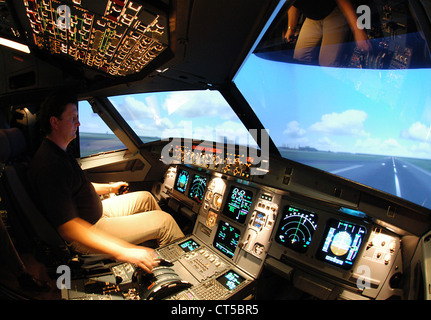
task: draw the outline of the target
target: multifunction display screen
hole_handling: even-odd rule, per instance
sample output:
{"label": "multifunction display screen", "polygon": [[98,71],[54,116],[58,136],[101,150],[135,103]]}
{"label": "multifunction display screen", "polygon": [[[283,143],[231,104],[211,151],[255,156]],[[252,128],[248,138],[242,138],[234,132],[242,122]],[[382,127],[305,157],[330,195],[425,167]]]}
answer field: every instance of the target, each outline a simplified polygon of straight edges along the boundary
{"label": "multifunction display screen", "polygon": [[180,248],[182,248],[185,253],[193,251],[198,248],[199,248],[199,244],[194,241],[193,239],[189,239],[179,244]]}
{"label": "multifunction display screen", "polygon": [[221,285],[230,291],[232,291],[238,287],[238,286],[246,279],[234,271],[232,270],[231,270],[216,279]]}
{"label": "multifunction display screen", "polygon": [[276,242],[286,247],[301,253],[305,253],[307,250],[311,242],[313,234],[317,227],[318,217],[316,213],[302,209],[289,206],[287,206],[283,213],[275,238]]}
{"label": "multifunction display screen", "polygon": [[183,169],[179,169],[178,173],[177,171],[176,181],[175,179],[174,189],[181,193],[185,193],[189,180],[190,175],[189,172]]}
{"label": "multifunction display screen", "polygon": [[240,223],[244,223],[251,206],[253,198],[253,192],[249,190],[236,186],[231,186],[229,193],[227,197],[227,201],[223,210],[223,214],[228,217]]}
{"label": "multifunction display screen", "polygon": [[193,177],[191,181],[190,188],[188,192],[188,197],[196,202],[200,204],[202,202],[205,192],[207,184],[207,177],[202,176],[198,174],[193,174]]}
{"label": "multifunction display screen", "polygon": [[228,257],[233,258],[235,250],[238,244],[240,236],[240,231],[236,228],[232,226],[228,223],[223,221],[220,221],[214,240],[213,245],[217,249]]}
{"label": "multifunction display screen", "polygon": [[351,223],[333,219],[330,219],[327,224],[323,239],[316,256],[319,259],[328,263],[347,270],[351,268],[364,241],[367,230],[363,226]]}

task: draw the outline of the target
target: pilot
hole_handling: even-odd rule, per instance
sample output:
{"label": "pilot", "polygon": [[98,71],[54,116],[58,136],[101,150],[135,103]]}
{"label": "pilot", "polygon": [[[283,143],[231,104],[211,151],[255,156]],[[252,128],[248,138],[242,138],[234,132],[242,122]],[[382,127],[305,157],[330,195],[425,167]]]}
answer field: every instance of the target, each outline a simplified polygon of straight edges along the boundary
{"label": "pilot", "polygon": [[45,136],[29,167],[28,174],[30,186],[36,201],[51,224],[57,229],[59,233],[76,251],[84,253],[103,253],[108,254],[117,260],[136,264],[147,272],[151,272],[152,268],[159,263],[153,249],[137,245],[150,240],[157,240],[161,247],[184,236],[182,232],[171,215],[161,210],[153,196],[148,192],[133,192],[101,201],[99,195],[109,191],[117,193],[121,187],[127,185],[124,181],[113,184],[92,184],[76,161],[67,151],[68,144],[76,138],[76,131],[80,125],[75,97],[69,93],[63,92],[50,95],[43,104],[40,115],[40,127]]}
{"label": "pilot", "polygon": [[304,63],[312,63],[315,59],[316,50],[320,47],[319,56],[319,64],[323,66],[336,66],[340,54],[342,49],[342,45],[350,28],[352,32],[358,48],[367,52],[371,52],[371,47],[366,34],[363,29],[359,29],[357,25],[357,17],[350,0],[298,0],[288,9],[288,26],[285,35],[285,40],[289,42],[293,42],[293,37],[296,32],[296,28],[299,16],[301,11],[306,18],[299,34],[294,53],[294,59]]}

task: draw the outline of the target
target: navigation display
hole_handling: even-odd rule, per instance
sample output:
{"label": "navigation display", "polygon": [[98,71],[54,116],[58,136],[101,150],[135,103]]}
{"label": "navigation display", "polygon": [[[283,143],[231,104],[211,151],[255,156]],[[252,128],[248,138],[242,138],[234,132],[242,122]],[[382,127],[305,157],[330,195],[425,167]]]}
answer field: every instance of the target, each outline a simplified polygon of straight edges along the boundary
{"label": "navigation display", "polygon": [[367,231],[365,227],[351,223],[333,219],[330,219],[327,224],[323,239],[316,256],[316,258],[336,266],[347,270],[352,267],[365,237]]}
{"label": "navigation display", "polygon": [[223,221],[220,221],[214,240],[213,245],[217,249],[228,257],[233,258],[236,247],[237,247],[240,236],[240,231],[236,228],[232,226],[228,223]]}
{"label": "navigation display", "polygon": [[200,204],[202,202],[205,192],[207,184],[207,177],[202,176],[198,174],[194,174],[191,182],[190,189],[188,193],[188,197],[196,202]]}
{"label": "navigation display", "polygon": [[284,212],[275,237],[276,242],[286,247],[294,250],[300,253],[305,253],[310,245],[314,231],[316,230],[318,218],[317,214],[307,210],[295,208],[288,205],[284,211]]}
{"label": "navigation display", "polygon": [[251,207],[253,195],[253,192],[242,188],[237,186],[231,186],[230,192],[227,197],[227,201],[223,210],[223,214],[228,217],[240,223],[244,223],[248,213]]}
{"label": "navigation display", "polygon": [[174,186],[174,189],[184,194],[188,185],[189,177],[190,176],[188,171],[180,168],[177,174]]}

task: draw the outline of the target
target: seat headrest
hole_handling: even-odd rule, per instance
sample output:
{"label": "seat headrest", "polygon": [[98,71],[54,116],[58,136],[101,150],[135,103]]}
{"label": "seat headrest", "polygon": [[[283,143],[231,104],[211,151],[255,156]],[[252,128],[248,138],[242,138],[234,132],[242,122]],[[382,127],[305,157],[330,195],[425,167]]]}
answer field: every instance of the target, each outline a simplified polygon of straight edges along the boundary
{"label": "seat headrest", "polygon": [[15,159],[20,156],[26,151],[27,145],[26,140],[23,133],[17,128],[12,128],[8,129],[0,129],[0,162],[6,163],[11,160]]}

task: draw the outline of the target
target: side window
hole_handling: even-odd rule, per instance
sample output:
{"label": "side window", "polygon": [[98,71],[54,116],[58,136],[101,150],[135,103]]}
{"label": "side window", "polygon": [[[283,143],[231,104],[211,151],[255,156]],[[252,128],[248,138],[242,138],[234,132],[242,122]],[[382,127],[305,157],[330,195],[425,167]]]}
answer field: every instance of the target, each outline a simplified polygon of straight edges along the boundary
{"label": "side window", "polygon": [[80,129],[79,127],[80,156],[84,157],[102,152],[105,152],[127,148],[119,139],[103,121],[99,116],[99,115],[93,112],[90,104],[86,101],[79,101],[79,113]]}

